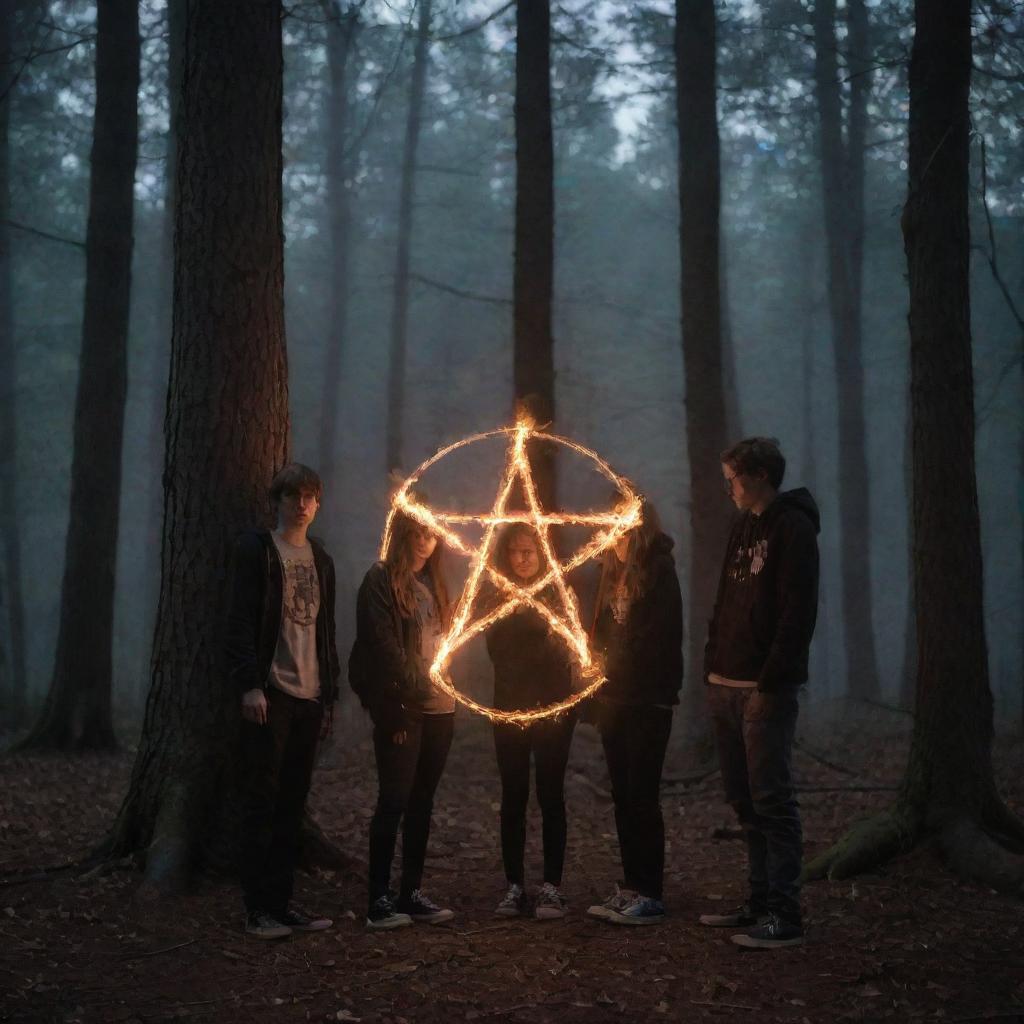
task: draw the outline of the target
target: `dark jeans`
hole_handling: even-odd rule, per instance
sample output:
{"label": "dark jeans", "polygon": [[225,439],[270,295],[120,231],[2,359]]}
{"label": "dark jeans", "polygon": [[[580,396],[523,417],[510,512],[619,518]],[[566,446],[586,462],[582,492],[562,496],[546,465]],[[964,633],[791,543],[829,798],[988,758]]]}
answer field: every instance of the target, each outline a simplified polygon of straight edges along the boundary
{"label": "dark jeans", "polygon": [[402,744],[394,743],[392,734],[375,727],[373,735],[379,786],[378,799],[370,827],[369,848],[369,904],[389,891],[392,862],[400,823],[403,837],[400,894],[405,896],[420,887],[427,848],[434,795],[445,766],[453,735],[454,714],[424,716],[405,725],[406,739]]}
{"label": "dark jeans", "polygon": [[324,705],[318,700],[300,700],[272,687],[267,688],[268,722],[262,726],[243,721],[241,738],[242,778],[242,810],[240,826],[240,872],[247,911],[279,915],[285,912],[292,894],[294,866],[297,852],[300,828],[314,764]]}
{"label": "dark jeans", "polygon": [[709,684],[708,695],[726,798],[735,810],[748,842],[750,901],[755,908],[765,908],[794,923],[802,921],[799,898],[802,845],[801,821],[791,776],[791,756],[799,705],[794,689],[779,693],[760,693],[754,689]]}
{"label": "dark jeans", "polygon": [[526,815],[530,783],[530,760],[532,751],[536,772],[536,793],[542,816],[542,828],[544,871],[543,880],[557,886],[561,884],[565,853],[567,829],[564,795],[564,780],[576,718],[569,714],[557,720],[550,718],[535,722],[524,728],[508,724],[494,724],[494,740],[502,791],[500,824],[503,862],[508,881],[523,886]]}
{"label": "dark jeans", "polygon": [[643,896],[662,899],[664,862],[664,828],[659,792],[664,759],[672,724],[672,710],[648,705],[620,705],[604,704],[600,712],[602,740],[611,781],[625,887],[636,891]]}

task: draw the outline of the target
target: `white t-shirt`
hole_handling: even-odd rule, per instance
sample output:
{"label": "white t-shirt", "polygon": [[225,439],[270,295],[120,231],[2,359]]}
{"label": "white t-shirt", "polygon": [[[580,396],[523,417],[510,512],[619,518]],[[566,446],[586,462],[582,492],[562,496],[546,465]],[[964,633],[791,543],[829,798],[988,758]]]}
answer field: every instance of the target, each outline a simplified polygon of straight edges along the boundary
{"label": "white t-shirt", "polygon": [[276,688],[299,699],[314,700],[320,696],[320,678],[316,644],[316,621],[320,603],[320,590],[311,544],[307,541],[301,548],[291,544],[273,532],[274,544],[282,567],[283,585],[281,626],[269,679]]}

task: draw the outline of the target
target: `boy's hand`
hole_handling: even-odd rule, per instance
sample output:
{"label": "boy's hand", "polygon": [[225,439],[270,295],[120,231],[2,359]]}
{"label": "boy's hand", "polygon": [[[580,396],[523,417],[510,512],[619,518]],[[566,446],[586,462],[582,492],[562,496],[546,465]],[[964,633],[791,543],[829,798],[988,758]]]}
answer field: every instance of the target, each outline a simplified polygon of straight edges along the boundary
{"label": "boy's hand", "polygon": [[265,725],[268,719],[268,706],[266,696],[263,690],[259,688],[255,688],[246,692],[242,697],[241,708],[243,719],[254,724]]}

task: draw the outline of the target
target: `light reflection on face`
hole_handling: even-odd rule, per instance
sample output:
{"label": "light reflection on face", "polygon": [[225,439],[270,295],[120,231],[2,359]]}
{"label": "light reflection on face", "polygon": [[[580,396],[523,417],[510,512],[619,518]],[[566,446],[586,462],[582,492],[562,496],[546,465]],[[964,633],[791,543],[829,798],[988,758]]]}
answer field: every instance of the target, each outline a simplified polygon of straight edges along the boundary
{"label": "light reflection on face", "polygon": [[540,559],[537,545],[535,540],[527,534],[517,533],[510,540],[506,550],[510,565],[515,576],[522,580],[529,580],[538,573],[540,566]]}
{"label": "light reflection on face", "polygon": [[438,542],[437,535],[421,527],[412,531],[410,535],[410,544],[413,557],[414,567],[416,571],[422,568],[433,554]]}

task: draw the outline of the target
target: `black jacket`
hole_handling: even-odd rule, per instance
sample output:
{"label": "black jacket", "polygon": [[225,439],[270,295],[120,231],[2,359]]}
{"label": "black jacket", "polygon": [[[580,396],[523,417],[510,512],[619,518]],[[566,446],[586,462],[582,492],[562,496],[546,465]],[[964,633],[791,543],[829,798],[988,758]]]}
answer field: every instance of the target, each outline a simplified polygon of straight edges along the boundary
{"label": "black jacket", "polygon": [[355,642],[349,660],[349,682],[362,704],[370,713],[373,722],[387,732],[396,732],[402,729],[409,718],[421,716],[423,704],[432,693],[433,684],[419,654],[420,646],[419,628],[414,618],[401,616],[386,564],[380,560],[368,570],[358,590],[356,606],[357,625]]}
{"label": "black jacket", "polygon": [[808,649],[815,626],[818,595],[819,561],[816,537],[821,523],[815,500],[805,488],[780,493],[760,517],[745,511],[735,522],[728,543],[705,653],[705,677],[712,672],[731,679],[757,681],[758,689],[767,692],[798,686],[808,680]]}
{"label": "black jacket", "polygon": [[677,705],[683,674],[682,640],[683,636],[681,592],[672,552],[673,540],[661,533],[652,542],[641,570],[641,593],[630,603],[624,623],[617,623],[610,607],[606,604],[599,609],[595,627],[595,644],[604,661],[604,669],[607,681],[597,694],[600,699],[623,704]]}
{"label": "black jacket", "polygon": [[[283,572],[269,530],[247,530],[237,538],[232,552],[228,607],[225,626],[224,654],[226,671],[232,686],[240,693],[267,687],[280,632],[283,607]],[[335,643],[335,571],[333,562],[319,542],[310,538],[320,591],[320,602],[315,627],[322,700],[327,704],[336,700],[340,666]]]}
{"label": "black jacket", "polygon": [[[494,706],[500,710],[524,710],[565,700],[572,692],[572,675],[570,653],[564,640],[552,631],[547,621],[537,612],[529,608],[521,608],[496,622],[485,631],[487,648],[494,667]],[[537,596],[542,601],[551,595],[547,590]]]}

